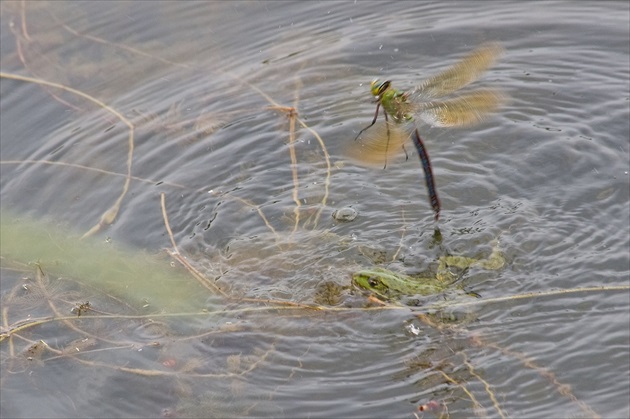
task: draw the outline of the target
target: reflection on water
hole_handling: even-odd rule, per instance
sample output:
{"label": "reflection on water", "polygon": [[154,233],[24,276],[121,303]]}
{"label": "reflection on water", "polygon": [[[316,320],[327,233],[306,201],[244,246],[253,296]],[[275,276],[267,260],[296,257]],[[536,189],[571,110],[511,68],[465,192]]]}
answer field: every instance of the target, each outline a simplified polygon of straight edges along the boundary
{"label": "reflection on water", "polygon": [[[3,209],[45,220],[76,238],[96,227],[89,239],[120,250],[131,244],[150,260],[186,266],[179,273],[197,297],[169,307],[117,292],[101,283],[94,267],[72,274],[73,262],[39,262],[32,256],[2,254],[2,416],[163,416],[167,417],[284,416],[430,416],[628,416],[628,329],[630,300],[626,289],[629,268],[627,16],[628,4],[547,4],[544,17],[520,3],[390,4],[385,14],[381,4],[126,2],[118,3],[2,2],[1,163],[0,193]],[[441,129],[418,125],[430,154],[442,203],[441,242],[437,240],[416,154],[393,146],[386,170],[354,164],[361,147],[352,141],[373,111],[367,82],[378,77],[406,91],[486,41],[501,41],[506,56],[483,77],[484,85],[505,90],[512,99],[494,118],[472,129]],[[437,257],[447,254],[486,257],[497,237],[508,264],[502,271],[489,273],[473,268],[461,273],[460,282],[482,296],[471,305],[442,307],[443,298],[429,298],[422,307],[381,307],[350,288],[351,272],[375,265],[411,274],[434,270]],[[336,221],[332,212],[349,206],[359,214],[350,222]],[[51,241],[61,256],[66,245],[81,251],[80,241],[65,238]],[[128,261],[124,277],[154,279]],[[316,293],[323,288],[338,293],[319,301]],[[217,285],[229,298],[218,296],[204,280]]]}

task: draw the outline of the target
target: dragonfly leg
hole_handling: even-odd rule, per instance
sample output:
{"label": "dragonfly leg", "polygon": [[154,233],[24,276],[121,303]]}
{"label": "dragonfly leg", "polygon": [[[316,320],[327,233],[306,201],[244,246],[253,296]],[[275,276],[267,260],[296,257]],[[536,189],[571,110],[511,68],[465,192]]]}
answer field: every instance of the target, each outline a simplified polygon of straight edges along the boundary
{"label": "dragonfly leg", "polygon": [[361,130],[355,138],[355,141],[359,138],[361,134],[374,125],[378,117],[378,115],[380,107],[380,102],[377,102],[377,105],[375,114],[373,119],[370,125]]}
{"label": "dragonfly leg", "polygon": [[441,207],[434,181],[430,160],[418,131],[416,127],[415,129],[414,135],[412,135],[413,141],[417,149],[421,162],[425,176],[425,180],[429,196],[430,202],[435,214],[435,221],[438,221]]}
{"label": "dragonfly leg", "polygon": [[384,107],[384,114],[385,118],[387,135],[387,139],[385,151],[385,160],[383,169],[386,169],[387,164],[388,152],[389,145],[390,139],[390,133],[389,126],[388,115]]}

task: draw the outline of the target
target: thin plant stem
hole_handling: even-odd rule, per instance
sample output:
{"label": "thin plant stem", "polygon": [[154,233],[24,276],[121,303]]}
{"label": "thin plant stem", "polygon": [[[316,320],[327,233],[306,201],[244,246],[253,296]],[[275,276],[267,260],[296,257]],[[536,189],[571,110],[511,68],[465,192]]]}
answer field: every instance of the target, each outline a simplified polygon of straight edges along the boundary
{"label": "thin plant stem", "polygon": [[128,140],[127,169],[123,189],[113,205],[106,211],[102,215],[98,223],[96,224],[81,237],[84,238],[94,235],[104,227],[111,224],[116,218],[123,200],[128,191],[131,180],[132,166],[134,147],[134,126],[129,120],[116,110],[103,102],[83,92],[64,85],[40,79],[8,73],[0,72],[0,78],[6,78],[56,88],[71,93],[88,100],[114,115],[129,128]]}
{"label": "thin plant stem", "polygon": [[222,296],[227,297],[227,294],[222,290],[212,281],[208,279],[190,264],[187,259],[180,254],[177,244],[172,233],[165,204],[165,193],[160,193],[161,205],[163,218],[165,226],[172,244],[173,250],[169,251],[170,255],[186,268],[199,283],[209,290]]}

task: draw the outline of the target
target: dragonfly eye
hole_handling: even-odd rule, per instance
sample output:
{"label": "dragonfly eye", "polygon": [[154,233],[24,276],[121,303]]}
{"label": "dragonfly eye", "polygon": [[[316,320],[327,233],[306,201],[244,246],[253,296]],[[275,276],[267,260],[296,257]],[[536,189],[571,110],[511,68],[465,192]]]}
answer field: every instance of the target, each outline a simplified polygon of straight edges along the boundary
{"label": "dragonfly eye", "polygon": [[379,83],[378,79],[377,79],[372,82],[371,87],[371,93],[375,96],[380,96],[386,91],[390,88],[391,81],[387,80]]}
{"label": "dragonfly eye", "polygon": [[373,96],[378,96],[378,92],[382,83],[380,83],[378,79],[374,79],[371,83],[370,88],[370,90]]}

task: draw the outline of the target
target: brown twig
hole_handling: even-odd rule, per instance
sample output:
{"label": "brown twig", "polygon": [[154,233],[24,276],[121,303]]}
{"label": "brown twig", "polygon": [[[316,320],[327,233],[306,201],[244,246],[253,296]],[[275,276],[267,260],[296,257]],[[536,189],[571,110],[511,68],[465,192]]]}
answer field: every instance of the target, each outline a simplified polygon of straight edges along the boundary
{"label": "brown twig", "polygon": [[130,121],[116,110],[99,100],[85,93],[65,85],[34,78],[8,73],[0,72],[0,78],[5,78],[52,87],[74,94],[88,100],[104,109],[112,114],[127,126],[129,130],[128,139],[127,172],[122,191],[115,202],[108,210],[104,212],[98,223],[82,236],[83,239],[96,233],[114,221],[120,209],[121,204],[129,188],[132,176],[132,167],[134,147],[134,126]]}
{"label": "brown twig", "polygon": [[[44,160],[34,160],[26,159],[24,160],[0,160],[0,165],[36,164],[48,165],[75,168],[107,175],[121,177],[126,177],[127,175],[123,173],[114,172],[106,170],[78,164],[58,161]],[[169,186],[182,189],[191,189],[186,186],[181,184],[165,181],[160,181],[133,176],[131,176],[131,180],[147,183],[153,185],[157,185],[157,184]]]}
{"label": "brown twig", "polygon": [[224,297],[228,295],[222,290],[212,281],[208,279],[190,264],[186,258],[181,255],[178,248],[171,229],[165,204],[165,193],[160,193],[162,212],[164,223],[170,239],[173,249],[168,253],[187,269],[200,284],[214,293],[217,293]]}

